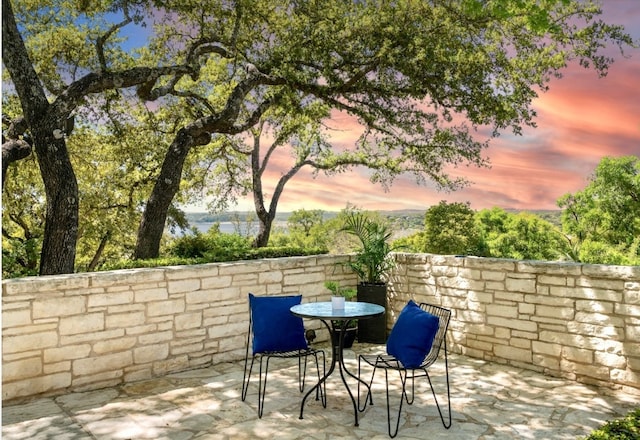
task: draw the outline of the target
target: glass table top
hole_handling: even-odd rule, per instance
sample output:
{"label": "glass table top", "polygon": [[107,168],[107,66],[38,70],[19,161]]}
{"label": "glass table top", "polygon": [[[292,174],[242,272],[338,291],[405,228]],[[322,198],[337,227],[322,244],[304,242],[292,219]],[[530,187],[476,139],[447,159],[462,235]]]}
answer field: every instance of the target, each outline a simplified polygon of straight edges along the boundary
{"label": "glass table top", "polygon": [[347,301],[345,305],[344,309],[334,309],[331,302],[315,302],[305,303],[293,306],[290,310],[294,315],[305,318],[329,319],[333,320],[348,319],[354,319],[371,318],[383,314],[385,309],[380,305],[363,302],[359,302]]}

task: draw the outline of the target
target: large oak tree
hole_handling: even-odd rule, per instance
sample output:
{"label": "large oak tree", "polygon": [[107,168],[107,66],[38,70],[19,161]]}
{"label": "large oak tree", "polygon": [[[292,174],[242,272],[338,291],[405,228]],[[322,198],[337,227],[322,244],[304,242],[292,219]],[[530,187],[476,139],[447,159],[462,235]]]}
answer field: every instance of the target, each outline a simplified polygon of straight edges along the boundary
{"label": "large oak tree", "polygon": [[[25,44],[14,15],[12,1],[2,1],[2,58],[11,78],[11,82],[20,100],[23,114],[37,158],[46,194],[46,221],[40,261],[40,275],[73,272],[77,243],[79,202],[76,176],[70,160],[65,138],[70,132],[72,113],[89,95],[145,84],[145,94],[153,89],[158,79],[165,75],[177,78],[185,74],[197,75],[197,71],[190,59],[180,65],[169,65],[165,67],[123,66],[120,60],[112,63],[111,56],[117,57],[120,53],[107,50],[109,40],[118,29],[134,20],[129,14],[129,1],[114,2],[105,9],[100,5],[83,4],[78,12],[71,3],[60,5],[61,14],[57,15],[54,6],[24,4],[22,30],[33,38],[30,51]],[[83,13],[88,21],[98,14],[121,11],[124,17],[122,22],[113,23],[102,32],[93,35],[80,25],[73,26],[66,18],[76,19]],[[43,20],[28,24],[26,17],[38,10],[38,5],[50,13],[43,15],[49,19],[48,27]],[[76,37],[68,42],[67,36]]]}
{"label": "large oak tree", "polygon": [[[484,165],[482,152],[487,140],[508,128],[519,134],[522,126],[534,124],[535,112],[530,103],[573,60],[604,75],[612,59],[600,53],[608,45],[634,44],[621,27],[609,25],[597,19],[601,9],[591,2],[558,0],[513,2],[508,0],[423,1],[403,0],[398,2],[376,1],[361,2],[326,0],[312,2],[283,0],[222,2],[210,0],[197,9],[187,2],[179,18],[172,16],[159,35],[163,44],[181,53],[181,44],[167,44],[187,39],[212,43],[227,75],[219,76],[206,96],[198,95],[204,115],[183,127],[170,148],[143,217],[135,255],[139,258],[157,257],[167,209],[178,190],[184,161],[192,147],[207,143],[211,135],[239,133],[255,125],[268,106],[281,105],[283,96],[297,96],[290,110],[319,101],[332,110],[349,113],[365,128],[355,147],[354,164],[369,157],[368,165],[375,169],[371,179],[388,185],[398,174],[413,173],[419,182],[431,181],[441,188],[454,189],[464,183],[464,178],[447,175],[447,166],[465,164]],[[170,95],[195,97],[189,84],[176,84]],[[255,205],[266,226],[273,214],[262,202]],[[291,171],[306,160],[299,157]],[[269,233],[262,231],[260,243]],[[177,7],[172,1],[163,4]],[[474,136],[480,130],[485,136]]]}

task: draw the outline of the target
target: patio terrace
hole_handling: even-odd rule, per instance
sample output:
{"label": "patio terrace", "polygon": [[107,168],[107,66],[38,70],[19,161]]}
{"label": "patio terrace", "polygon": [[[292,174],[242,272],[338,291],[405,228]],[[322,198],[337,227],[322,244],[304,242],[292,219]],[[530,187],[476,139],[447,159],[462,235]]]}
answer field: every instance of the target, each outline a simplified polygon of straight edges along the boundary
{"label": "patio terrace", "polygon": [[[303,421],[299,419],[301,397],[297,389],[295,360],[275,360],[270,373],[264,418],[257,418],[257,384],[253,382],[246,402],[240,399],[244,363],[235,361],[96,390],[35,399],[28,402],[4,407],[2,413],[2,436],[3,440],[158,439],[185,440],[208,439],[387,439],[384,374],[380,371],[374,384],[374,403],[361,415],[359,428],[353,425],[353,410],[339,377],[332,375],[327,384],[328,404],[326,410],[312,398],[306,402]],[[472,440],[525,439],[578,439],[606,421],[623,415],[639,405],[638,397],[621,391],[606,390],[564,379],[548,377],[533,371],[453,354],[449,358],[453,415],[453,425],[448,431],[443,428],[426,381],[420,381],[414,405],[404,407],[398,439],[423,439],[427,438]],[[345,357],[351,371],[357,372],[356,353],[385,349],[381,347],[355,343],[353,350],[346,350]],[[437,392],[444,389],[444,363],[441,358],[431,369]]]}

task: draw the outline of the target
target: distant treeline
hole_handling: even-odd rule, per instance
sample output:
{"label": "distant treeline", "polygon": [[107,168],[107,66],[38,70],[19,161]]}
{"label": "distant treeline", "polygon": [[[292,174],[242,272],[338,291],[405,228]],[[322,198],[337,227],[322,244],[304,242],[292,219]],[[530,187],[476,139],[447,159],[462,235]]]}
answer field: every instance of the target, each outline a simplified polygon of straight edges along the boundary
{"label": "distant treeline", "polygon": [[[186,217],[190,224],[201,223],[245,222],[257,220],[254,212],[246,211],[236,211],[216,214],[201,212],[192,212],[186,213]],[[388,218],[394,226],[394,229],[422,229],[424,226],[424,219],[426,210],[393,210],[389,211],[377,211],[382,215]],[[505,211],[513,213],[526,212],[532,213],[553,224],[560,228],[561,224],[561,210],[527,210],[505,209]],[[286,222],[291,214],[291,212],[283,212],[276,215],[276,222]],[[338,216],[338,212],[328,211],[323,211],[324,221]]]}

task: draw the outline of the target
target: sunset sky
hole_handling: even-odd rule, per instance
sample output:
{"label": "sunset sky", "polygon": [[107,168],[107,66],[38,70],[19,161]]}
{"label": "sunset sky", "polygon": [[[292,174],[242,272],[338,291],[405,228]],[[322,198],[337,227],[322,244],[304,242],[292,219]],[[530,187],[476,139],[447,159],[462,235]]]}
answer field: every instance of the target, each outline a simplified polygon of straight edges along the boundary
{"label": "sunset sky", "polygon": [[[622,57],[617,50],[613,53],[616,59],[605,78],[599,78],[595,72],[574,65],[564,70],[564,79],[553,80],[547,93],[541,93],[533,105],[538,114],[537,128],[524,128],[522,136],[514,136],[509,132],[494,140],[485,152],[491,163],[491,168],[460,168],[453,171],[473,182],[468,188],[452,193],[437,192],[434,188],[417,185],[410,176],[397,179],[388,193],[382,187],[369,181],[367,171],[361,169],[334,177],[319,176],[313,180],[310,171],[302,171],[287,185],[278,206],[279,213],[300,209],[321,209],[327,211],[338,211],[349,203],[367,210],[425,209],[441,200],[452,202],[470,202],[473,210],[495,207],[521,209],[557,209],[556,200],[565,193],[581,190],[587,185],[589,176],[604,156],[640,155],[640,49],[625,50],[626,57]],[[640,0],[603,0],[604,19],[608,22],[623,25],[636,40],[640,39]],[[345,139],[358,136],[348,121],[335,121],[332,126],[341,128],[340,136]],[[253,203],[247,198],[231,210],[253,210]]]}

